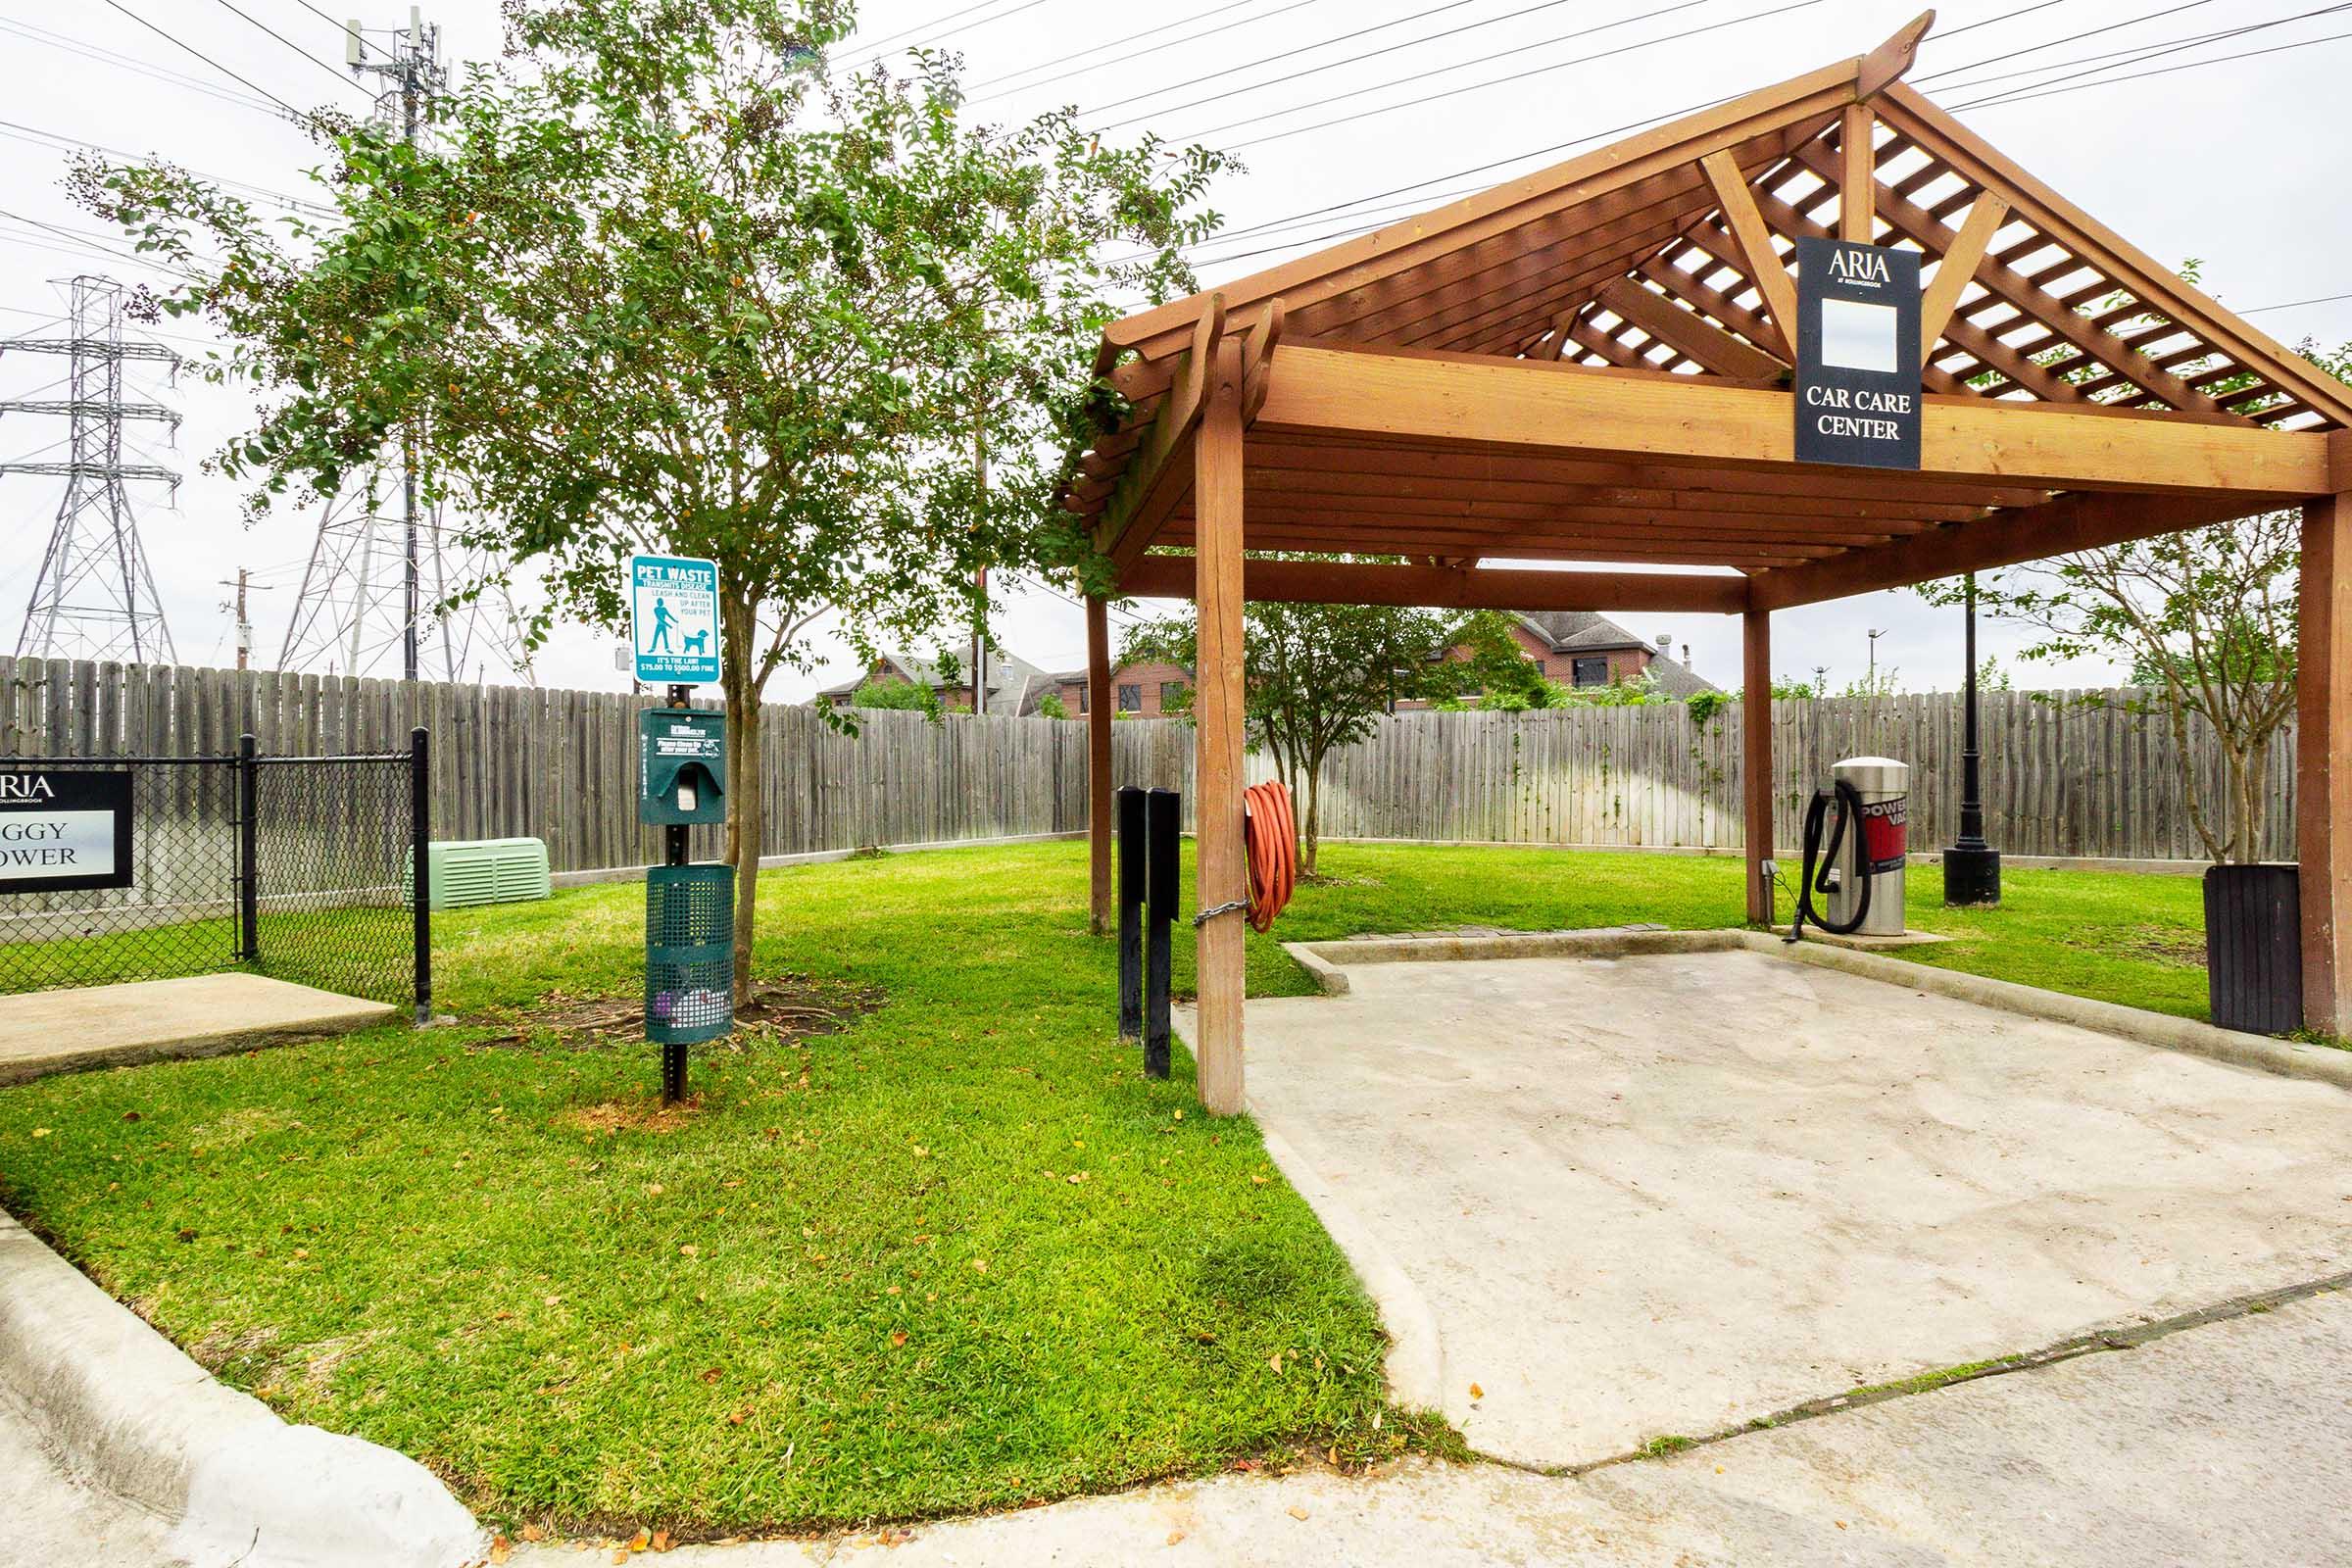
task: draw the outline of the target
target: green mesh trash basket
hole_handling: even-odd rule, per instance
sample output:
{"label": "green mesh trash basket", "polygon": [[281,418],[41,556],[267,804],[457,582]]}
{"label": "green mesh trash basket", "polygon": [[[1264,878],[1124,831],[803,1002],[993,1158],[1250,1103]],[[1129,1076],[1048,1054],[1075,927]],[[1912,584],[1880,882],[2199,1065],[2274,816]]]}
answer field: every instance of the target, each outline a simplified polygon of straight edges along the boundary
{"label": "green mesh trash basket", "polygon": [[646,1023],[648,1040],[659,1044],[691,1044],[724,1036],[733,1028],[733,867],[721,864],[648,867],[647,886]]}

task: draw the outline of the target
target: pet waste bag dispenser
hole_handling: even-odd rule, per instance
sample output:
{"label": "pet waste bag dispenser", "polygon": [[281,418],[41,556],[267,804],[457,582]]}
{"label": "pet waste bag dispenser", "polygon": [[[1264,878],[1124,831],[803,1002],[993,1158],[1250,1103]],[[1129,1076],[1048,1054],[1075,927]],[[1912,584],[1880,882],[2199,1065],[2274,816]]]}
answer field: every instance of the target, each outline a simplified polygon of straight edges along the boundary
{"label": "pet waste bag dispenser", "polygon": [[722,824],[726,819],[723,712],[664,708],[641,710],[640,820],[648,825]]}
{"label": "pet waste bag dispenser", "polygon": [[[1795,940],[1807,922],[1832,933],[1897,937],[1905,932],[1908,764],[1886,758],[1863,757],[1843,760],[1833,766],[1831,787],[1814,795],[1805,816],[1801,871],[1790,940]],[[1826,894],[1827,912],[1814,906],[1814,894]]]}

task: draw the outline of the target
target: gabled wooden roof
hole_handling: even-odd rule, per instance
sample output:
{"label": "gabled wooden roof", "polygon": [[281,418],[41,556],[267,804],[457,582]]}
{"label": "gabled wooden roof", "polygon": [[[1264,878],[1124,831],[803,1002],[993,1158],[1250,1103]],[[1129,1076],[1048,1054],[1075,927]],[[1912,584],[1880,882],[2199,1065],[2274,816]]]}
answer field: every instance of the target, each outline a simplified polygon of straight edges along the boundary
{"label": "gabled wooden roof", "polygon": [[[1204,355],[1226,324],[1246,330],[1250,413],[1263,399],[1276,346],[1454,362],[1539,362],[1623,379],[1782,390],[1789,379],[1794,239],[1839,233],[1924,253],[1927,392],[1937,397],[2303,432],[2352,427],[2352,393],[2057,196],[1901,81],[1932,12],[1874,50],[1318,252],[1123,319],[1106,329],[1097,367],[1132,401],[1129,416],[1081,457],[1065,504],[1098,519],[1098,543],[1128,568],[1147,547],[1189,545],[1187,478],[1163,471],[1197,411]],[[1355,431],[1343,438],[1297,424],[1249,438],[1249,548],[1398,554],[1455,562],[1494,556],[1689,563],[1767,570],[2053,500],[2057,487],[1996,478],[1690,462],[1669,453],[1641,463]],[[1868,178],[1873,200],[1849,218],[1843,191]]]}

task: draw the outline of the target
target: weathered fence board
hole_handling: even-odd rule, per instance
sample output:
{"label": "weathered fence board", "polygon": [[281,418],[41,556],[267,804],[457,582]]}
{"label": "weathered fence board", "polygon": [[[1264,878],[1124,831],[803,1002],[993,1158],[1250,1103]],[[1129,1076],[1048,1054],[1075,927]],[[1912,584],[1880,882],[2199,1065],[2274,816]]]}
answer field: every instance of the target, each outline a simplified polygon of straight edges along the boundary
{"label": "weathered fence board", "polygon": [[[636,712],[658,699],[611,693],[355,680],[351,678],[0,659],[0,754],[103,756],[225,753],[246,730],[280,755],[401,750],[414,723],[433,730],[433,812],[437,837],[541,836],[560,870],[645,863],[659,856],[658,833],[635,822]],[[1330,759],[1321,792],[1326,836],[1733,849],[1740,842],[1741,706],[1733,703],[1700,726],[1683,705],[1521,713],[1410,712],[1381,720],[1372,738]],[[1087,753],[1083,721],[862,712],[858,736],[842,735],[809,707],[770,705],[762,721],[764,854],[1080,831],[1087,821]],[[1983,736],[1989,837],[2011,855],[2195,859],[2204,855],[2174,767],[2180,745],[2164,716],[2133,711],[2132,692],[1985,692]],[[1880,753],[1914,763],[1913,846],[1938,848],[1956,832],[1961,738],[1959,698],[1930,695],[1774,704],[1776,840],[1792,849],[1806,799],[1838,757]],[[1151,719],[1113,724],[1116,781],[1185,790],[1189,825],[1193,732],[1183,721]],[[2291,725],[2269,758],[2264,856],[2293,857]],[[2209,732],[2196,725],[2187,742],[2209,799],[2219,800],[2226,764]],[[693,854],[719,854],[719,829],[696,829]],[[1269,759],[1251,758],[1251,778],[1270,776]]]}

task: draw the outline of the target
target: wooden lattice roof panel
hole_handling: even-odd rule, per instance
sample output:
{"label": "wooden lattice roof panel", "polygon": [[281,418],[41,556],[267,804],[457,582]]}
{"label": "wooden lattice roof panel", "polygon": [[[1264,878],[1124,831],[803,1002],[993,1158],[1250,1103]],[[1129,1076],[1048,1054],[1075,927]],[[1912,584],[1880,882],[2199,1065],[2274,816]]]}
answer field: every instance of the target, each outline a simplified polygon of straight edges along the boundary
{"label": "wooden lattice roof panel", "polygon": [[[1790,377],[1796,239],[1838,236],[1914,249],[1923,255],[1923,380],[1932,400],[2046,406],[2112,416],[2311,432],[2352,427],[2346,389],[2066,203],[1900,81],[1932,13],[1873,51],[1185,300],[1140,313],[1106,328],[1097,366],[1130,401],[1129,415],[1079,457],[1064,497],[1124,572],[1151,547],[1191,544],[1189,437],[1218,352],[1248,384],[1247,418],[1265,401],[1277,345],[1483,363],[1537,361],[1637,382],[1663,377],[1784,393]],[[1846,473],[1792,465],[1539,451],[1274,427],[1251,434],[1246,475],[1250,548],[1397,555],[1449,563],[1494,556],[1708,564],[1755,574],[2046,508],[2066,492],[1967,474]],[[2087,488],[2134,488],[2088,476]]]}

